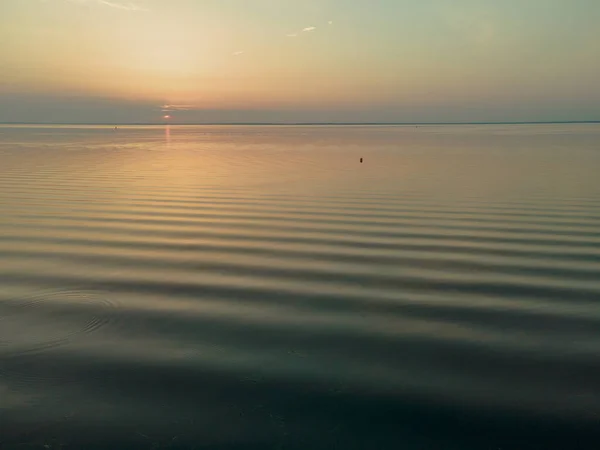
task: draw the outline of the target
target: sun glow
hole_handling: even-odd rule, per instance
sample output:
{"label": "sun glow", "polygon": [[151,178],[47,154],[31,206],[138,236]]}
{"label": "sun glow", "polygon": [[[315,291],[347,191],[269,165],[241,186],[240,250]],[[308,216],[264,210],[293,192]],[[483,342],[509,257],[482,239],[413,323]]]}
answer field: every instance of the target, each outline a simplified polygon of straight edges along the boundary
{"label": "sun glow", "polygon": [[85,81],[82,89],[139,100],[154,101],[160,98],[171,98],[186,99],[198,93],[202,98],[206,95],[199,80],[219,80],[224,69],[232,70],[229,66],[236,60],[231,57],[232,39],[224,25],[226,21],[215,14],[208,13],[198,17],[191,14],[187,16],[176,8],[170,9],[166,6],[147,13],[120,15],[109,35],[90,39],[90,46],[94,51],[83,52],[83,56],[102,54],[102,64],[94,64],[94,76],[81,75],[80,79]]}
{"label": "sun glow", "polygon": [[157,17],[140,17],[135,26],[120,29],[120,38],[125,43],[121,55],[125,64],[130,68],[148,75],[162,76],[167,78],[201,74],[211,70],[213,65],[220,55],[224,54],[228,47],[222,35],[223,31],[218,27],[216,19],[205,17],[202,23],[194,23],[179,17],[162,18]]}

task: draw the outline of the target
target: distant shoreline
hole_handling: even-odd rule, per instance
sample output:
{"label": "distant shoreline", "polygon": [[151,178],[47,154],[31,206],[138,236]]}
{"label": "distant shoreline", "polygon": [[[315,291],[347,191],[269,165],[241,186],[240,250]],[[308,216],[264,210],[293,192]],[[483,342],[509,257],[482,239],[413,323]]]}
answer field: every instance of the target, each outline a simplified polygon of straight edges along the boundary
{"label": "distant shoreline", "polygon": [[516,125],[571,124],[600,124],[600,120],[591,120],[587,121],[542,121],[520,122],[416,122],[412,123],[406,122],[316,122],[291,122],[287,123],[275,122],[216,122],[194,123],[186,123],[182,122],[178,123],[150,122],[110,123],[106,122],[98,123],[76,123],[58,122],[54,123],[48,122],[0,122],[0,125],[46,125],[85,126],[153,126],[166,125],[189,126],[428,126],[451,125]]}

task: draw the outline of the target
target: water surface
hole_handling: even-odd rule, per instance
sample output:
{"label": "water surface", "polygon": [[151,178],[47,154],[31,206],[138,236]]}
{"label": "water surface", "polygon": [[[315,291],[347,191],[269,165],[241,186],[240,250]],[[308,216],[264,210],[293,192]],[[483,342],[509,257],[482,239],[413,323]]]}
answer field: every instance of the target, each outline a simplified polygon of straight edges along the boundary
{"label": "water surface", "polygon": [[67,448],[335,449],[600,449],[600,124],[574,125],[375,126],[176,126],[165,127],[0,126],[0,445],[63,445]]}

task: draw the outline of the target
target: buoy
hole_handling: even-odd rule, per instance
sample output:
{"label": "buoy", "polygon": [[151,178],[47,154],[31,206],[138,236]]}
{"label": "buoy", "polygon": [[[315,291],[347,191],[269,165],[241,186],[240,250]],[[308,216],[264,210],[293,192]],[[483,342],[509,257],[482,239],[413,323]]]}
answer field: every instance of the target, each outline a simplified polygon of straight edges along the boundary
{"label": "buoy", "polygon": [[360,158],[360,162],[362,163],[363,162],[363,158]]}

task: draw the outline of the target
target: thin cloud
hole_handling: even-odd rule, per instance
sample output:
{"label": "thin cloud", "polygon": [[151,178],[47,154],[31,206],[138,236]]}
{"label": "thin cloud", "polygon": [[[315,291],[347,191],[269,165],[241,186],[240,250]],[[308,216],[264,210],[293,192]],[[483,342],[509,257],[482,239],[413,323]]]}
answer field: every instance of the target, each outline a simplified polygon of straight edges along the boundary
{"label": "thin cloud", "polygon": [[166,113],[170,112],[179,111],[187,111],[196,109],[198,108],[194,105],[176,104],[166,104],[161,106],[161,111]]}
{"label": "thin cloud", "polygon": [[316,27],[314,26],[310,26],[304,28],[298,32],[296,32],[290,33],[285,35],[288,37],[297,37],[302,33],[307,33],[312,32],[316,30]]}
{"label": "thin cloud", "polygon": [[148,11],[148,9],[133,3],[129,2],[118,2],[107,0],[69,0],[73,3],[88,4],[95,4],[112,8],[117,9],[128,11]]}
{"label": "thin cloud", "polygon": [[244,51],[237,51],[233,53],[234,56],[238,56],[244,54]]}

